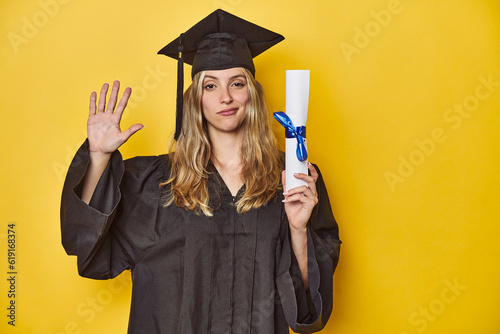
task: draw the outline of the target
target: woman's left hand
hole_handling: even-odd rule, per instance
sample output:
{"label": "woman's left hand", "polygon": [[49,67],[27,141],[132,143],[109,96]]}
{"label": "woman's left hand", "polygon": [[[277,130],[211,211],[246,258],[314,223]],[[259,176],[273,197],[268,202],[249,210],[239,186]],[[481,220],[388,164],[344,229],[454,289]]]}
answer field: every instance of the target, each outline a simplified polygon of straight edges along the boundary
{"label": "woman's left hand", "polygon": [[[309,163],[308,166],[311,176],[301,173],[294,174],[295,177],[305,181],[307,185],[296,187],[284,193],[285,210],[290,224],[291,229],[298,231],[305,231],[307,223],[314,207],[318,202],[318,198],[316,190],[316,181],[318,178],[318,174],[313,165]],[[282,174],[282,179],[283,189],[285,189],[285,171]]]}

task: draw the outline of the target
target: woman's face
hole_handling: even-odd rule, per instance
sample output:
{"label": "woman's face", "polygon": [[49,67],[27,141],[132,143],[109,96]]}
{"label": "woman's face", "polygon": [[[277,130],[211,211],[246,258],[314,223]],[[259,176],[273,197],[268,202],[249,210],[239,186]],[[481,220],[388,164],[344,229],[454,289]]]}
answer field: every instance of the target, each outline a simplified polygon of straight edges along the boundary
{"label": "woman's face", "polygon": [[214,132],[237,133],[246,115],[246,107],[249,100],[249,96],[247,82],[246,78],[241,68],[231,68],[231,69],[211,71],[206,71],[203,83],[203,90],[201,102],[202,106],[202,111],[207,123],[209,134],[214,134]]}

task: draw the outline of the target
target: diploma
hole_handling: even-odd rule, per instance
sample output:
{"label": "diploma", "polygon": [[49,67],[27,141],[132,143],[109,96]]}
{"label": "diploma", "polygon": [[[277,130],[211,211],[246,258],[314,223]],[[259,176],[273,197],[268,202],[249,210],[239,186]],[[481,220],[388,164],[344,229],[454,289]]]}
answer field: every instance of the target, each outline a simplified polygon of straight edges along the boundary
{"label": "diploma", "polygon": [[310,72],[310,70],[286,70],[286,113],[275,113],[275,117],[285,128],[286,140],[285,138],[286,150],[286,162],[285,166],[286,170],[286,186],[285,191],[303,185],[308,185],[305,181],[295,178],[293,173],[301,173],[308,174],[307,144],[305,139],[306,135],[306,127],[308,108]]}

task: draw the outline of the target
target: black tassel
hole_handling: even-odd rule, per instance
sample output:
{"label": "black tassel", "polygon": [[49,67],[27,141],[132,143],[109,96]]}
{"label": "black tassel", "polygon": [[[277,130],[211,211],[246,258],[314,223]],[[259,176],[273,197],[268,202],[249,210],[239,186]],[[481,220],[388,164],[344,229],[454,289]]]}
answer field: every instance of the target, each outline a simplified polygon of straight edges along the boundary
{"label": "black tassel", "polygon": [[183,69],[183,61],[182,54],[183,50],[182,39],[182,33],[179,38],[179,45],[178,49],[179,53],[178,62],[177,90],[176,111],[176,128],[174,136],[174,140],[178,140],[181,132],[182,126],[183,101],[184,76]]}

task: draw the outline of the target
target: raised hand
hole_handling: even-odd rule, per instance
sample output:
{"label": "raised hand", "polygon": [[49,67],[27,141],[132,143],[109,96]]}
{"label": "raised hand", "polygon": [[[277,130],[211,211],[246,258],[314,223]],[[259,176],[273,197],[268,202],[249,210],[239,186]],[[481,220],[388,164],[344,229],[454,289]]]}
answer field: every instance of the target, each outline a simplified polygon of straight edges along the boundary
{"label": "raised hand", "polygon": [[120,125],[123,112],[126,106],[131,93],[131,88],[126,88],[120,101],[116,107],[116,104],[120,85],[119,81],[114,81],[112,89],[106,109],[106,96],[109,88],[109,84],[104,84],[101,90],[98,105],[96,106],[97,93],[93,91],[90,98],[89,116],[87,124],[87,131],[89,144],[90,158],[90,162],[85,176],[81,199],[88,204],[92,197],[97,184],[110,159],[112,153],[116,150],[129,139],[131,135],[144,127],[142,124],[134,124],[125,131],[121,132]]}
{"label": "raised hand", "polygon": [[109,87],[107,83],[102,86],[100,93],[98,105],[96,106],[97,95],[96,91],[92,92],[90,99],[89,116],[87,124],[87,130],[89,142],[89,146],[91,155],[109,155],[118,149],[124,143],[136,132],[144,127],[143,125],[138,123],[131,126],[126,130],[122,132],[120,128],[120,124],[123,112],[126,106],[131,93],[131,88],[126,88],[120,101],[116,107],[120,85],[119,81],[115,81],[106,107],[106,97]]}

